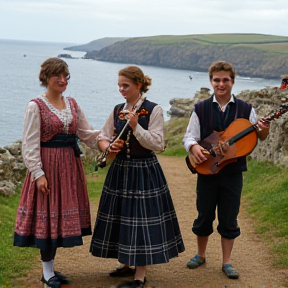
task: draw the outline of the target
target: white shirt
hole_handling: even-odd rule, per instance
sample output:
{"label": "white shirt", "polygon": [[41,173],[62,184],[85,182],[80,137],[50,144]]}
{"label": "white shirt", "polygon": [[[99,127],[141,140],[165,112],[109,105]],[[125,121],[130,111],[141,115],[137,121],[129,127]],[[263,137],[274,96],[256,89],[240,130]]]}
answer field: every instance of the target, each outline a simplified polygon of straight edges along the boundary
{"label": "white shirt", "polygon": [[[153,109],[151,113],[149,122],[148,126],[148,130],[146,130],[138,123],[134,132],[133,133],[136,138],[143,147],[150,150],[155,151],[164,151],[165,146],[164,135],[164,121],[163,112],[162,108],[157,104]],[[114,139],[114,112],[112,111],[109,117],[104,125],[102,129],[103,133],[100,137],[110,140]]]}

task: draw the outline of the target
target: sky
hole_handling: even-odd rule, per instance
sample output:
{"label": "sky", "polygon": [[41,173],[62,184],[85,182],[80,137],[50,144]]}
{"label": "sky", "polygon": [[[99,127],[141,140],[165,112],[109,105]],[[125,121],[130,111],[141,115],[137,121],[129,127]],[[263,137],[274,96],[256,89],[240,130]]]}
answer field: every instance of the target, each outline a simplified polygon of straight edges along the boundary
{"label": "sky", "polygon": [[181,35],[227,33],[251,33],[288,36],[288,0],[185,0],[65,0],[0,0],[0,39],[7,39],[84,44],[106,37],[140,37],[162,35]]}

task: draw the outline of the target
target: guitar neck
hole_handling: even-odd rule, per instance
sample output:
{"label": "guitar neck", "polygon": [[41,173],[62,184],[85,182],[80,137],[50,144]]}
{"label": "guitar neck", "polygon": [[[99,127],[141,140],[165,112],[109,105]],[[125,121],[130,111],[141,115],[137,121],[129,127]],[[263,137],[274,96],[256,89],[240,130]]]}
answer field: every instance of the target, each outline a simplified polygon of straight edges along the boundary
{"label": "guitar neck", "polygon": [[247,128],[239,133],[230,138],[228,141],[229,146],[233,145],[236,142],[252,132],[252,130],[253,132],[255,128],[252,124],[251,126]]}

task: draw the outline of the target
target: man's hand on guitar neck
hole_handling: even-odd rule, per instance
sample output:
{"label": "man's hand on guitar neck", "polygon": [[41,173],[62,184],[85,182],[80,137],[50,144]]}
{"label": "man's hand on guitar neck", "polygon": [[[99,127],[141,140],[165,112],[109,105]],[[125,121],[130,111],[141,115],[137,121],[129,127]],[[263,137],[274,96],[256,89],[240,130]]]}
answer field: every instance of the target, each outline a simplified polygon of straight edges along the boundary
{"label": "man's hand on guitar neck", "polygon": [[208,151],[198,144],[195,144],[191,146],[189,150],[190,150],[190,152],[193,156],[194,159],[193,159],[196,165],[200,164],[206,160],[208,159],[204,156],[211,153],[208,152]]}
{"label": "man's hand on guitar neck", "polygon": [[264,119],[260,118],[262,119],[259,119],[257,123],[257,127],[256,131],[257,131],[258,138],[262,141],[266,139],[269,133],[269,129],[270,127],[269,122]]}

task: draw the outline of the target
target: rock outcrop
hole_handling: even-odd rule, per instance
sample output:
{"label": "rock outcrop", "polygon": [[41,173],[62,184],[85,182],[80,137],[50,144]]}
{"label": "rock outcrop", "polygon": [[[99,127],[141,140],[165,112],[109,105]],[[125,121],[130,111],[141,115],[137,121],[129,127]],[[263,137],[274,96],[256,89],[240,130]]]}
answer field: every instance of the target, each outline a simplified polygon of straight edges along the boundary
{"label": "rock outcrop", "polygon": [[[271,161],[277,165],[283,165],[288,167],[288,114],[287,112],[283,114],[278,118],[274,119],[270,124],[270,131],[268,136],[265,141],[258,141],[258,144],[253,152],[252,151],[251,157],[256,159],[260,161]],[[273,88],[266,88],[259,91],[242,91],[238,96],[252,104],[256,111],[259,117],[272,116],[276,112],[278,108],[282,105],[286,111],[288,104],[288,89],[284,90],[280,90]]]}
{"label": "rock outcrop", "polygon": [[9,195],[15,193],[16,186],[20,184],[24,177],[26,173],[26,168],[23,162],[23,159],[21,153],[21,141],[17,141],[9,146],[5,146],[4,148],[0,148],[0,194]]}
{"label": "rock outcrop", "polygon": [[[15,190],[17,186],[22,184],[27,171],[26,167],[23,161],[21,150],[22,145],[22,141],[18,140],[11,145],[0,148],[0,194],[7,196],[15,193]],[[83,162],[88,163],[92,163],[99,152],[93,150],[84,145],[81,145],[83,149],[84,154],[83,155]]]}
{"label": "rock outcrop", "polygon": [[[288,167],[288,113],[286,112],[278,118],[275,118],[270,124],[270,131],[266,141],[259,141],[253,152],[251,153],[251,157],[261,161],[271,161],[277,165],[284,165]],[[284,90],[280,90],[274,87],[267,87],[260,90],[244,90],[236,96],[252,104],[259,118],[266,117],[271,117],[277,110],[282,105],[286,111],[288,104],[288,89]],[[190,116],[194,106],[198,101],[210,97],[210,91],[203,88],[195,94],[195,98],[191,99],[173,99],[170,101],[171,107],[169,113],[171,117],[171,121],[176,118],[183,117],[185,118]]]}
{"label": "rock outcrop", "polygon": [[170,110],[167,113],[172,119],[182,117],[187,118],[185,117],[190,117],[194,105],[200,100],[207,98],[211,95],[210,93],[210,89],[208,88],[202,87],[199,92],[195,92],[194,98],[174,98],[169,101],[169,103],[171,106]]}

